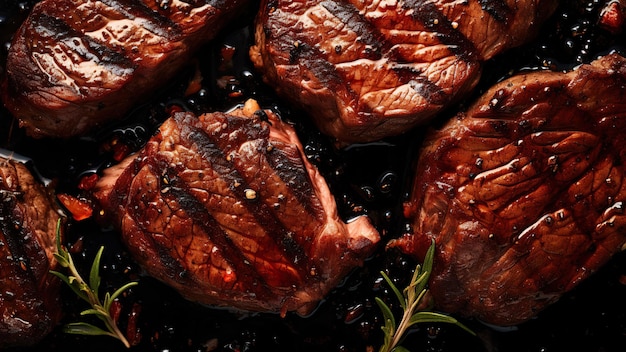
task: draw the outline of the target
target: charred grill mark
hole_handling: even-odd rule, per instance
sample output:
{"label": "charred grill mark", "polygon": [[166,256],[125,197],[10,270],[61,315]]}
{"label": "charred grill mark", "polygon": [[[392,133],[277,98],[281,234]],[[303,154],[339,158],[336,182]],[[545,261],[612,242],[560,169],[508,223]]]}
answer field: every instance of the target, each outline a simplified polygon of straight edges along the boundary
{"label": "charred grill mark", "polygon": [[258,224],[262,225],[265,231],[283,252],[290,262],[295,264],[294,267],[299,273],[301,277],[305,279],[309,277],[311,264],[307,255],[305,255],[303,247],[293,238],[293,233],[286,229],[281,222],[269,208],[265,203],[257,201],[246,194],[245,190],[250,188],[241,173],[237,170],[234,163],[228,160],[223,150],[227,146],[218,146],[220,141],[214,141],[205,131],[192,127],[186,127],[187,131],[182,130],[181,137],[196,145],[199,153],[209,160],[213,168],[225,179],[231,184],[238,184],[237,191],[233,193],[240,198],[242,204],[247,208],[248,212],[254,216]]}
{"label": "charred grill mark", "polygon": [[[256,291],[267,286],[264,281],[245,259],[240,251],[231,241],[217,222],[205,209],[204,205],[186,190],[187,186],[176,181],[177,177],[169,177],[168,175],[176,175],[178,170],[173,170],[168,167],[169,162],[152,157],[142,161],[138,158],[130,170],[133,170],[132,175],[136,175],[138,170],[144,165],[149,165],[152,173],[160,182],[158,189],[163,189],[167,186],[167,192],[160,191],[160,196],[166,199],[166,203],[177,203],[181,209],[193,219],[194,223],[203,228],[204,232],[212,235],[210,239],[224,254],[223,258],[235,269],[237,275],[249,277],[251,281],[241,280],[241,283],[251,283],[250,287],[243,288]],[[187,269],[177,260],[178,256],[169,252],[170,248],[165,248],[156,242],[153,236],[145,236],[147,240],[151,241],[150,248],[156,249],[159,258],[158,262],[162,264],[169,277],[187,282]],[[137,200],[131,199],[126,208],[130,216],[137,226],[141,226],[141,221],[137,221],[145,216],[143,211],[131,203]],[[163,185],[163,178],[163,174],[167,180],[167,185]],[[142,228],[143,233],[150,233],[150,231]],[[263,286],[253,285],[260,282]]]}
{"label": "charred grill mark", "polygon": [[[188,1],[182,0],[180,1],[183,2],[187,4],[191,7],[193,8],[197,8],[206,5],[210,5],[214,7],[215,7],[215,4],[223,4],[226,2],[224,1],[198,0],[192,0]],[[171,3],[175,0],[155,0],[157,6],[162,10],[166,11],[170,9],[171,7]]]}
{"label": "charred grill mark", "polygon": [[317,199],[314,194],[310,193],[311,184],[303,164],[293,164],[283,151],[273,148],[267,155],[268,162],[275,171],[277,175],[292,192],[295,196],[300,204],[311,214],[316,214],[316,203],[313,202],[313,199]]}
{"label": "charred grill mark", "polygon": [[483,10],[490,14],[494,19],[502,23],[508,23],[510,18],[513,14],[513,10],[509,7],[507,5],[505,2],[497,0],[478,0]]}
{"label": "charred grill mark", "polygon": [[316,48],[309,45],[306,45],[300,52],[305,59],[298,62],[301,65],[305,66],[308,71],[315,75],[322,85],[328,86],[332,91],[337,92],[345,89],[348,96],[354,100],[358,100],[359,94],[350,88],[350,85],[345,85],[345,80],[339,73],[336,66],[329,62],[321,51]]}
{"label": "charred grill mark", "polygon": [[299,59],[302,54],[305,50],[306,46],[308,46],[309,45],[305,43],[301,43],[300,41],[293,41],[293,45],[289,51],[289,63],[291,64],[295,64]]}
{"label": "charred grill mark", "polygon": [[[181,182],[175,181],[169,185],[169,191],[163,196],[170,200],[177,202],[180,206],[198,226],[202,227],[205,233],[211,234],[210,240],[224,255],[222,256],[234,269],[237,276],[245,279],[238,280],[237,284],[241,285],[246,284],[246,286],[241,289],[254,291],[258,296],[261,292],[267,294],[267,297],[259,297],[262,299],[270,298],[271,292],[262,276],[256,271],[254,267],[245,257],[242,252],[232,241],[212,215],[208,212],[203,204],[187,191],[186,185],[181,184]],[[261,291],[260,287],[265,287],[265,290]],[[169,171],[175,174],[175,171]]]}
{"label": "charred grill mark", "polygon": [[349,28],[356,33],[359,41],[371,48],[367,51],[365,59],[377,60],[382,57],[382,47],[381,40],[382,36],[376,27],[366,20],[352,4],[335,1],[324,1],[319,4],[336,17]]}
{"label": "charred grill mark", "polygon": [[[135,226],[139,227],[142,233],[152,233],[146,229],[141,220],[145,215],[142,208],[134,204],[137,202],[144,202],[143,196],[147,193],[142,191],[142,198],[138,200],[133,198],[128,199],[128,191],[132,190],[132,181],[142,167],[146,165],[151,165],[151,172],[158,172],[161,164],[153,158],[143,160],[141,159],[135,159],[133,163],[125,170],[118,180],[118,184],[128,185],[129,188],[125,188],[123,192],[116,192],[112,194],[112,204],[118,206],[123,205],[126,210],[127,214],[132,220]],[[150,243],[149,248],[154,249],[158,258],[156,262],[163,266],[166,276],[172,278],[186,279],[183,274],[186,270],[169,251],[171,248],[165,248],[157,242],[153,236],[148,235],[141,237]]]}
{"label": "charred grill mark", "polygon": [[123,5],[120,1],[114,0],[100,0],[105,4],[121,14],[125,17],[132,20],[140,25],[147,30],[156,35],[166,39],[169,41],[173,41],[181,35],[181,29],[179,24],[166,17],[146,6],[143,2],[139,1],[129,2],[124,0]]}
{"label": "charred grill mark", "polygon": [[394,70],[400,82],[404,84],[409,84],[413,90],[433,104],[442,105],[446,104],[450,100],[450,96],[439,86],[428,79],[410,67],[395,67]]}
{"label": "charred grill mark", "polygon": [[[8,247],[11,258],[17,270],[28,276],[31,282],[37,282],[34,271],[37,269],[32,267],[30,258],[37,258],[27,252],[36,252],[40,248],[32,240],[32,235],[28,234],[22,225],[23,219],[16,219],[17,195],[15,191],[3,189],[0,189],[0,220],[0,233],[4,238],[4,242]],[[28,250],[30,247],[31,251]],[[29,243],[24,243],[30,241]]]}
{"label": "charred grill mark", "polygon": [[117,73],[124,72],[129,69],[133,70],[136,66],[129,57],[108,47],[88,36],[84,36],[65,22],[57,18],[44,14],[39,14],[39,17],[31,22],[40,24],[36,28],[37,35],[41,36],[41,38],[49,38],[53,42],[62,42],[72,48],[74,54],[79,55],[84,61],[96,61],[93,56],[97,57],[97,63],[105,66],[108,71]]}
{"label": "charred grill mark", "polygon": [[[325,1],[319,4],[349,27],[366,46],[371,49],[364,53],[366,59],[377,60],[382,58],[384,52],[388,60],[394,62],[407,61],[400,57],[398,52],[390,49],[393,45],[392,41],[383,40],[383,36],[377,28],[364,18],[352,4],[334,1]],[[418,0],[410,0],[403,5],[409,9],[420,9],[413,12],[413,18],[422,23],[427,28],[439,34],[439,39],[448,46],[449,50],[462,60],[468,61],[477,51],[475,47],[460,31],[453,29],[451,22],[434,4]],[[341,88],[346,88],[354,100],[358,99],[358,94],[343,84],[344,80],[337,71],[336,67],[325,59],[324,54],[313,46],[298,40],[294,40],[295,45],[290,53],[290,63],[295,64],[300,56],[305,57],[300,63],[306,66],[309,71],[313,73],[320,82],[330,87],[336,91]],[[398,66],[391,68],[396,74],[400,83],[410,85],[416,92],[427,100],[435,104],[444,105],[451,98],[437,84],[431,81],[413,68]]]}
{"label": "charred grill mark", "polygon": [[209,5],[214,8],[216,9],[220,9],[222,12],[229,9],[233,7],[233,1],[231,0],[204,0],[200,2],[202,2]]}
{"label": "charred grill mark", "polygon": [[403,3],[403,7],[407,10],[414,10],[411,15],[416,21],[420,21],[426,28],[436,33],[438,38],[441,43],[446,45],[451,52],[464,61],[473,61],[478,52],[474,44],[460,31],[455,28],[452,23],[442,12],[437,6],[435,2],[423,0],[408,0]]}

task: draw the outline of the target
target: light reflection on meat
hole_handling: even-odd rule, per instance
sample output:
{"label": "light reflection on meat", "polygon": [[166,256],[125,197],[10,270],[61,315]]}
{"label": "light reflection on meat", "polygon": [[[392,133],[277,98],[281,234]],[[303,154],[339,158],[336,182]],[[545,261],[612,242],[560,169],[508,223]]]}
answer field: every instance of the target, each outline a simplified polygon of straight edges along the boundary
{"label": "light reflection on meat", "polygon": [[557,4],[556,0],[508,1],[323,1],[301,0],[296,1],[263,1],[257,21],[256,41],[251,50],[252,60],[264,79],[283,96],[309,113],[321,130],[342,143],[367,142],[404,133],[415,126],[427,124],[438,114],[464,97],[478,84],[483,67],[483,62],[508,49],[522,44],[534,36],[543,22],[552,14]]}
{"label": "light reflection on meat", "polygon": [[493,324],[512,325],[529,319],[598,269],[620,250],[626,239],[626,185],[624,177],[626,114],[626,59],[614,53],[569,73],[541,72],[516,76],[494,86],[464,113],[458,115],[443,127],[427,136],[419,162],[412,196],[404,210],[412,220],[414,232],[389,244],[418,257],[422,256],[432,237],[437,243],[436,269],[430,283],[436,304],[444,310],[477,317]]}
{"label": "light reflection on meat", "polygon": [[346,224],[338,218],[334,199],[321,175],[306,159],[293,129],[271,112],[255,109],[255,103],[249,102],[242,111],[247,111],[246,116],[220,113],[205,114],[199,117],[187,112],[177,113],[163,124],[158,132],[140,152],[107,171],[99,186],[97,196],[114,218],[130,251],[149,274],[176,288],[185,298],[202,303],[258,311],[287,313],[294,310],[304,314],[311,312],[320,300],[375,249],[380,236],[366,217],[359,217]]}

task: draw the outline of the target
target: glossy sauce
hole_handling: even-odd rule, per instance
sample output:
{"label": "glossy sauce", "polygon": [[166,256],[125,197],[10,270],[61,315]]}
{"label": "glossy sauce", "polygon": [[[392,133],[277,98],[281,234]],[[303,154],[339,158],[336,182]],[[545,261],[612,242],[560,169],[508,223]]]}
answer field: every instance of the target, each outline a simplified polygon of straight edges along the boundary
{"label": "glossy sauce", "polygon": [[[401,203],[408,191],[413,165],[424,131],[414,131],[404,136],[338,150],[304,117],[276,98],[253,71],[247,57],[247,46],[251,42],[252,14],[228,29],[214,44],[201,50],[196,60],[149,104],[137,107],[124,122],[87,137],[64,141],[32,140],[25,136],[3,109],[0,113],[0,147],[31,159],[43,177],[53,180],[57,191],[89,199],[78,186],[83,178],[116,162],[120,157],[141,147],[172,109],[182,108],[197,112],[228,109],[250,97],[257,99],[262,106],[274,109],[285,119],[295,124],[308,156],[325,176],[338,203],[341,216],[345,219],[364,213],[369,214],[385,239],[399,236],[407,227],[402,218]],[[67,234],[67,243],[85,273],[100,244],[105,246],[102,290],[112,291],[133,278],[141,282],[120,300],[120,326],[127,331],[136,351],[365,351],[368,346],[376,350],[382,341],[380,313],[373,297],[381,297],[397,309],[393,296],[379,274],[384,269],[401,288],[405,286],[416,263],[394,252],[379,251],[363,268],[354,272],[310,317],[245,314],[203,307],[183,300],[171,289],[142,274],[118,240],[116,233],[94,218],[73,223]],[[533,320],[508,331],[493,329],[475,321],[463,321],[480,335],[474,338],[456,327],[434,324],[420,325],[403,345],[413,351],[488,351],[496,348],[505,351],[598,351],[626,345],[626,288],[619,280],[626,275],[626,257],[619,255],[602,270]],[[485,64],[485,74],[476,95],[501,78],[527,69],[566,69],[594,58],[596,54],[621,46],[623,40],[594,26],[604,1],[565,1],[537,40],[526,46],[501,55]],[[121,345],[109,338],[66,335],[58,329],[30,351],[72,348],[93,351],[119,350]],[[0,38],[5,42],[33,2],[23,2],[0,10]],[[86,307],[67,289],[63,295],[67,322],[80,321],[79,312]],[[200,89],[184,95],[198,69],[203,77]],[[455,112],[456,108],[440,117],[441,122]]]}

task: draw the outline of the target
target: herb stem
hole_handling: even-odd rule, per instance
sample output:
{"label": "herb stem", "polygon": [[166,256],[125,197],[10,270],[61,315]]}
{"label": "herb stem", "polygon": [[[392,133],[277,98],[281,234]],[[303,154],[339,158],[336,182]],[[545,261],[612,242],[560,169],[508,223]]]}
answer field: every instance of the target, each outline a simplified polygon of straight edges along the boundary
{"label": "herb stem", "polygon": [[64,330],[67,333],[89,335],[103,335],[113,337],[122,342],[126,348],[130,348],[130,344],[125,336],[118,327],[115,320],[111,315],[111,305],[121,293],[129,288],[138,284],[136,281],[127,283],[112,294],[106,293],[102,302],[98,295],[100,283],[99,268],[100,262],[104,247],[100,247],[93,261],[89,277],[89,284],[84,280],[78,271],[70,254],[61,244],[60,237],[60,221],[57,225],[57,252],[55,256],[60,266],[68,269],[70,276],[66,275],[57,271],[49,271],[54,275],[58,277],[70,287],[76,295],[88,303],[92,307],[81,312],[81,316],[90,315],[94,315],[105,324],[106,330],[100,328],[85,322],[79,322],[67,324]]}
{"label": "herb stem", "polygon": [[408,350],[400,345],[406,333],[412,325],[419,323],[433,322],[440,323],[449,323],[454,324],[474,335],[474,333],[454,318],[446,315],[425,310],[420,310],[419,307],[423,299],[427,292],[426,286],[432,269],[434,253],[434,240],[425,257],[423,266],[418,264],[409,285],[401,292],[384,272],[380,272],[382,276],[394,293],[403,311],[400,323],[396,326],[396,320],[389,306],[381,299],[377,297],[375,299],[383,314],[385,324],[382,328],[384,335],[384,342],[379,351],[382,352],[408,352]]}

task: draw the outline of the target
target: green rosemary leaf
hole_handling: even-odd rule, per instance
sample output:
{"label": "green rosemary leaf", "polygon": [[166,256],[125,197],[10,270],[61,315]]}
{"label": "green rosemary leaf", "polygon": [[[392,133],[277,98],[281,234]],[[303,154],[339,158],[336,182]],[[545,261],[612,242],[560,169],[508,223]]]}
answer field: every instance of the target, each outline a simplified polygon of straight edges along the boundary
{"label": "green rosemary leaf", "polygon": [[70,334],[89,335],[93,336],[102,335],[111,336],[111,333],[91,324],[82,322],[75,323],[71,323],[64,326],[63,331]]}
{"label": "green rosemary leaf", "polygon": [[54,253],[54,256],[57,261],[61,267],[67,268],[69,265],[69,263],[66,257],[66,256],[63,255],[59,253]]}
{"label": "green rosemary leaf", "polygon": [[403,309],[406,309],[406,304],[405,299],[401,292],[400,291],[386,274],[382,271],[380,273],[384,279],[390,287],[396,296],[400,304]]}
{"label": "green rosemary leaf", "polygon": [[410,318],[408,326],[419,323],[447,323],[455,325],[463,329],[469,333],[475,336],[477,334],[456,319],[448,315],[443,314],[434,312],[425,311],[421,311],[416,313]]}
{"label": "green rosemary leaf", "polygon": [[396,323],[395,318],[391,310],[387,304],[383,302],[380,298],[376,297],[375,296],[375,301],[379,307],[383,315],[383,319],[385,320],[387,326],[387,321],[392,326],[395,331],[395,329]]}
{"label": "green rosemary leaf", "polygon": [[80,314],[82,316],[91,315],[95,315],[99,317],[100,318],[105,318],[106,320],[108,313],[102,310],[98,309],[85,309],[87,310],[83,310]]}
{"label": "green rosemary leaf", "polygon": [[115,291],[113,295],[107,292],[104,297],[104,305],[98,295],[99,287],[101,283],[101,279],[99,273],[100,263],[104,247],[100,248],[95,257],[91,266],[89,278],[89,284],[87,284],[78,271],[73,262],[71,255],[62,246],[60,240],[60,221],[57,225],[57,246],[59,263],[69,271],[70,275],[66,275],[56,271],[50,271],[50,273],[56,276],[68,285],[79,297],[87,302],[92,307],[81,312],[82,316],[89,315],[93,315],[99,319],[104,323],[106,330],[91,324],[83,322],[72,323],[65,326],[64,331],[68,333],[87,335],[105,335],[113,337],[119,340],[128,348],[130,347],[129,342],[117,326],[115,320],[110,313],[110,308],[113,301],[125,290],[137,284],[137,282],[131,282],[126,284],[119,289]]}
{"label": "green rosemary leaf", "polygon": [[76,285],[75,279],[73,276],[69,276],[69,277],[59,272],[52,270],[49,272],[54,275],[60,279],[65,283],[66,283],[69,288],[78,296],[82,299],[88,301],[88,298],[85,292],[82,291],[78,285]]}
{"label": "green rosemary leaf", "polygon": [[89,285],[91,289],[97,295],[99,291],[99,288],[101,280],[99,274],[100,263],[102,254],[104,250],[104,248],[102,245],[95,256],[91,267],[89,279]]}
{"label": "green rosemary leaf", "polygon": [[64,274],[57,271],[52,270],[48,271],[55,276],[56,276],[60,279],[67,284],[69,284],[69,280],[67,276]]}
{"label": "green rosemary leaf", "polygon": [[380,352],[408,352],[407,349],[399,345],[408,329],[412,326],[419,323],[449,323],[454,324],[475,335],[471,330],[452,317],[446,315],[425,310],[419,307],[423,306],[420,301],[426,296],[428,280],[432,271],[435,248],[435,243],[433,240],[426,254],[423,265],[417,265],[410,282],[401,293],[393,283],[389,277],[382,271],[381,274],[395,294],[403,309],[403,314],[397,326],[391,309],[379,298],[375,296],[375,300],[381,310],[386,324],[381,328],[384,334],[383,344],[380,349]]}
{"label": "green rosemary leaf", "polygon": [[431,244],[428,249],[424,260],[423,267],[422,271],[425,272],[431,273],[432,271],[433,266],[434,262],[435,246],[435,241],[431,239]]}
{"label": "green rosemary leaf", "polygon": [[415,281],[417,283],[416,288],[416,292],[421,292],[425,290],[429,278],[432,271],[434,261],[435,245],[434,239],[432,240],[424,259],[423,266],[419,269],[420,275]]}
{"label": "green rosemary leaf", "polygon": [[107,312],[110,308],[111,303],[116,299],[125,291],[134,286],[138,285],[138,282],[134,281],[132,282],[127,283],[118,289],[111,295],[107,294],[105,298],[105,303],[104,305]]}
{"label": "green rosemary leaf", "polygon": [[394,352],[410,352],[410,350],[408,350],[408,349],[401,346],[397,346],[391,351]]}

